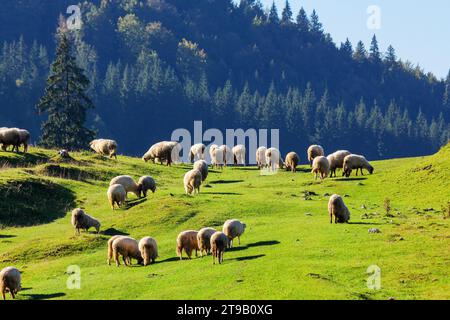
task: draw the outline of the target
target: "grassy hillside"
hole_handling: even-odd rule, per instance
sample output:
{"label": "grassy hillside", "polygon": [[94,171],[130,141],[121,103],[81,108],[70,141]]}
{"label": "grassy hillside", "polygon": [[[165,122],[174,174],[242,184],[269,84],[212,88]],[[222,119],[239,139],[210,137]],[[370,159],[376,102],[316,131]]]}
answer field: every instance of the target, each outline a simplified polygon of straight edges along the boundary
{"label": "grassy hillside", "polygon": [[[442,207],[450,201],[450,145],[434,156],[374,162],[375,172],[372,176],[330,179],[315,183],[307,165],[295,174],[284,172],[270,176],[261,176],[256,168],[226,168],[221,172],[211,171],[198,197],[185,196],[181,179],[190,165],[168,167],[144,163],[139,159],[121,156],[115,161],[87,153],[74,153],[75,162],[64,163],[57,158],[54,151],[31,148],[31,153],[26,155],[0,152],[0,268],[13,265],[22,271],[24,290],[19,293],[18,299],[334,299],[450,299],[450,283],[448,275],[450,269],[450,219],[445,219]],[[227,218],[239,218],[248,225],[240,246],[224,253],[224,265],[212,265],[211,257],[179,261],[175,255],[175,238],[180,231],[208,226],[220,227]],[[157,238],[160,256],[156,264],[149,266],[118,267],[106,265],[106,241],[112,234],[128,234],[136,239],[149,235]],[[109,180],[118,174],[129,174],[136,178],[144,174],[154,176],[159,190],[145,199],[137,199],[130,194],[127,208],[113,212],[107,204],[106,193]],[[102,221],[102,234],[90,232],[75,237],[68,212],[78,205]],[[330,225],[327,210],[328,194],[340,193],[351,210],[351,224]],[[366,288],[367,268],[374,263],[381,268],[381,291]],[[81,290],[67,290],[67,268],[70,264],[81,267]],[[390,198],[392,210],[386,215],[384,204],[386,198]],[[380,228],[380,234],[368,234],[368,228]]]}

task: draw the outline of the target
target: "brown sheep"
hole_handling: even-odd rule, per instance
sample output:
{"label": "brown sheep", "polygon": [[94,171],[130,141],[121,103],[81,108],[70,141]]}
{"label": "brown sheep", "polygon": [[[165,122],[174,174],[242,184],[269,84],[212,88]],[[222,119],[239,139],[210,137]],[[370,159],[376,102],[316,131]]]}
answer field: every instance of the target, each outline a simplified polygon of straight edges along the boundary
{"label": "brown sheep", "polygon": [[185,251],[189,259],[191,259],[192,251],[196,250],[195,251],[195,255],[197,258],[199,247],[197,237],[198,232],[194,230],[187,230],[189,231],[184,231],[179,234],[177,238],[177,247],[176,251],[177,255],[182,261],[182,254],[183,250]]}
{"label": "brown sheep", "polygon": [[226,249],[228,245],[228,238],[223,232],[217,231],[219,232],[216,232],[211,236],[210,243],[213,260],[213,264],[215,264],[215,259],[217,258],[220,265],[223,261],[223,254]]}
{"label": "brown sheep", "polygon": [[198,232],[197,236],[198,244],[200,252],[200,255],[203,256],[203,251],[207,256],[210,252],[211,248],[210,244],[210,240],[211,236],[217,231],[213,228],[212,228],[206,227],[208,228],[203,228]]}
{"label": "brown sheep", "polygon": [[294,152],[291,152],[287,154],[285,160],[286,170],[289,170],[294,173],[296,172],[296,168],[299,163],[300,160],[298,155]]}
{"label": "brown sheep", "polygon": [[112,243],[112,248],[114,259],[118,268],[120,265],[119,259],[119,255],[122,255],[125,266],[131,266],[131,260],[132,258],[137,260],[138,264],[143,264],[143,259],[141,253],[139,249],[138,242],[134,239],[130,237],[122,237],[115,239]]}
{"label": "brown sheep", "polygon": [[350,213],[343,200],[341,196],[335,194],[330,197],[328,205],[328,210],[330,217],[330,223],[334,222],[333,221],[333,215],[335,219],[335,223],[347,223],[350,219]]}
{"label": "brown sheep", "polygon": [[72,211],[71,223],[75,228],[77,233],[80,234],[80,229],[84,229],[86,232],[92,227],[94,227],[99,234],[100,230],[101,225],[99,221],[93,217],[92,217],[85,212],[81,208],[77,208]]}

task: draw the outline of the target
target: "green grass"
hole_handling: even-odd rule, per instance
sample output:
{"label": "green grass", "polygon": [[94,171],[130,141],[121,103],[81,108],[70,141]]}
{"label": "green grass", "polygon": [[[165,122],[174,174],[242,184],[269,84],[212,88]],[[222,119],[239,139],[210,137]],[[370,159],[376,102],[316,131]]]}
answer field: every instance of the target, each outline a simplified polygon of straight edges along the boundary
{"label": "green grass", "polygon": [[[168,167],[144,163],[139,159],[121,156],[116,161],[87,153],[73,153],[76,162],[62,163],[53,157],[56,151],[31,148],[31,153],[25,156],[0,151],[0,268],[11,265],[21,269],[24,290],[19,293],[18,299],[348,299],[450,299],[450,238],[449,219],[445,219],[441,207],[450,202],[450,145],[434,156],[374,162],[375,174],[353,179],[338,178],[315,182],[308,166],[301,166],[299,172],[292,174],[284,171],[272,176],[261,176],[256,168],[226,168],[221,172],[211,171],[198,196],[185,196],[181,179],[190,165]],[[225,252],[223,265],[212,265],[211,257],[180,261],[175,258],[175,240],[179,231],[210,226],[220,227],[227,218],[242,219],[248,226],[241,240],[241,246]],[[118,267],[106,265],[106,242],[109,236],[118,232],[125,233],[137,239],[147,235],[157,238],[160,256],[156,264],[149,266]],[[128,208],[113,212],[108,206],[106,192],[109,180],[118,174],[128,174],[136,178],[142,175],[151,175],[157,180],[158,190],[142,202],[130,194]],[[85,233],[75,237],[70,221],[70,209],[79,205],[102,222],[103,234]],[[327,210],[328,194],[340,193],[351,210],[351,224],[330,225]],[[381,268],[381,290],[369,290],[366,284],[367,268],[374,264]],[[76,264],[81,268],[81,290],[67,290],[67,267]],[[383,205],[385,198],[391,199],[392,211],[387,217]],[[380,228],[381,234],[368,234],[368,228]],[[312,192],[311,197],[304,197],[305,192]]]}

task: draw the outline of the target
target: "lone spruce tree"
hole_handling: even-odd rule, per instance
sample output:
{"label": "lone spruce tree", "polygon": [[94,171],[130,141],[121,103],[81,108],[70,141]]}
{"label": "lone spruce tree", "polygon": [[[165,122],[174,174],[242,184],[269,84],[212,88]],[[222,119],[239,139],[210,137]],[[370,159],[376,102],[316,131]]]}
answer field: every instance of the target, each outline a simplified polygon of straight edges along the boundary
{"label": "lone spruce tree", "polygon": [[89,80],[84,74],[84,70],[77,66],[73,51],[70,32],[65,25],[65,22],[60,22],[56,37],[57,41],[56,57],[51,66],[51,71],[46,83],[45,93],[38,103],[37,108],[40,114],[44,113],[48,115],[47,120],[42,124],[40,142],[41,146],[52,148],[65,148],[71,150],[85,149],[90,141],[94,138],[95,133],[84,126],[86,119],[87,110],[95,107],[86,92],[90,84]]}

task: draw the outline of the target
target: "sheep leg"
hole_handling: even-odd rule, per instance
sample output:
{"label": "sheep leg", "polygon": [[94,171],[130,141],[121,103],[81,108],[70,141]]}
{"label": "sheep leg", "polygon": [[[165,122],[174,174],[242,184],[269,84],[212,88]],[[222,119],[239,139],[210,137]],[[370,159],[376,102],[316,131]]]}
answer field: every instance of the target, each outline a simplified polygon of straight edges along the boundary
{"label": "sheep leg", "polygon": [[116,266],[119,267],[120,265],[119,256],[118,252],[114,252],[114,259],[116,263]]}
{"label": "sheep leg", "polygon": [[364,176],[363,172],[363,168],[360,168],[361,174],[363,176]]}
{"label": "sheep leg", "polygon": [[238,236],[238,245],[240,245],[240,236]]}
{"label": "sheep leg", "polygon": [[2,290],[2,294],[3,300],[6,300],[5,292],[6,291]]}
{"label": "sheep leg", "polygon": [[10,292],[12,299],[15,299],[15,295],[14,290],[10,290]]}
{"label": "sheep leg", "polygon": [[330,214],[330,224],[332,224],[333,220],[333,216],[334,215]]}

